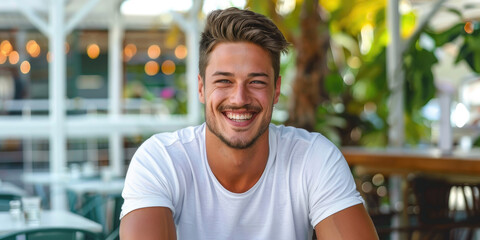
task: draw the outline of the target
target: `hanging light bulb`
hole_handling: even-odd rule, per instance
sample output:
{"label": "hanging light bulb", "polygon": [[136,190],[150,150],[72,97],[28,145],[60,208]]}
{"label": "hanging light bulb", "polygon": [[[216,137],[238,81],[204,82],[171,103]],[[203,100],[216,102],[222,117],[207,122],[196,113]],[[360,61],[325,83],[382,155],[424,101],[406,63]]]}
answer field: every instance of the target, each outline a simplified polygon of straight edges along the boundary
{"label": "hanging light bulb", "polygon": [[11,44],[8,40],[5,40],[0,43],[0,54],[3,54],[5,56],[9,56],[9,55],[13,49],[12,45]]}
{"label": "hanging light bulb", "polygon": [[167,60],[163,62],[161,67],[162,71],[165,75],[170,75],[174,73],[176,68],[175,64],[174,62],[170,60]]}
{"label": "hanging light bulb", "polygon": [[175,49],[175,56],[179,59],[184,59],[187,55],[188,51],[187,53],[187,48],[183,45],[178,45]]}
{"label": "hanging light bulb", "polygon": [[131,44],[127,44],[124,49],[124,59],[125,61],[129,61],[137,52],[137,48],[135,44],[129,43]]}
{"label": "hanging light bulb", "polygon": [[148,61],[145,65],[145,73],[150,76],[156,75],[159,71],[159,64],[156,62],[152,60],[150,61]]}
{"label": "hanging light bulb", "polygon": [[31,56],[35,58],[39,56],[41,51],[39,44],[34,40],[29,40],[26,45],[26,49],[27,53]]}
{"label": "hanging light bulb", "polygon": [[91,59],[95,59],[99,56],[100,52],[100,49],[98,45],[94,43],[87,46],[87,54]]}
{"label": "hanging light bulb", "polygon": [[22,62],[20,66],[20,71],[24,74],[26,74],[30,72],[31,66],[29,62],[25,60],[25,61]]}
{"label": "hanging light bulb", "polygon": [[159,46],[154,44],[154,45],[149,46],[148,50],[147,51],[148,56],[152,59],[155,59],[159,57],[161,53],[161,50]]}
{"label": "hanging light bulb", "polygon": [[10,64],[12,64],[13,65],[18,63],[19,59],[19,53],[16,51],[11,51],[9,55],[8,54]]}

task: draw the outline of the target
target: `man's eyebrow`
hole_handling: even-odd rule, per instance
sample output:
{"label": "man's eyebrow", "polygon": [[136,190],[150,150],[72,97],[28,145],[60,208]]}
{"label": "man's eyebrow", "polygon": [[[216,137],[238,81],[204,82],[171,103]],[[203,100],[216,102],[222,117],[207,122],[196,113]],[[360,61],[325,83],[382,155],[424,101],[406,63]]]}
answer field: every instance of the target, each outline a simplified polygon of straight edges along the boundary
{"label": "man's eyebrow", "polygon": [[212,76],[230,76],[228,77],[234,76],[234,74],[230,72],[225,72],[217,71],[213,73]]}
{"label": "man's eyebrow", "polygon": [[252,72],[254,73],[249,73],[248,76],[249,78],[258,77],[267,77],[268,79],[269,75],[267,73],[261,72]]}
{"label": "man's eyebrow", "polygon": [[[261,77],[267,77],[268,79],[269,75],[266,73],[262,72],[253,72],[248,74],[248,78]],[[217,71],[213,73],[212,76],[225,76],[232,77],[235,75],[233,74],[234,73],[228,72]]]}

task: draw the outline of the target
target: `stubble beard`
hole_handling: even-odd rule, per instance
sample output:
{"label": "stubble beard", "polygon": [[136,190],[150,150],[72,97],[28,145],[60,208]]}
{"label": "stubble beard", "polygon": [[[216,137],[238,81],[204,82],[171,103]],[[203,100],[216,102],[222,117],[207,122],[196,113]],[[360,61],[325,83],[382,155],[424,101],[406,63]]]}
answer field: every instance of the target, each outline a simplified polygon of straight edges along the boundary
{"label": "stubble beard", "polygon": [[210,112],[209,114],[205,106],[206,124],[208,129],[225,144],[229,147],[235,149],[241,150],[242,149],[247,149],[254,145],[257,140],[266,132],[269,126],[271,118],[272,113],[263,120],[260,126],[260,128],[256,135],[250,140],[246,139],[232,140],[227,139],[218,128],[218,125],[215,125],[215,119]]}

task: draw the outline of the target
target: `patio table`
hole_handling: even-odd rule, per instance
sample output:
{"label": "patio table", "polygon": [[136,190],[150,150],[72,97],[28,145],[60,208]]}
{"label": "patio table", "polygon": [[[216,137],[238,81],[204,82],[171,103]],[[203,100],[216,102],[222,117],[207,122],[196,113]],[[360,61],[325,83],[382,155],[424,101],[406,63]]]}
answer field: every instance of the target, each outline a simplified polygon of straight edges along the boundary
{"label": "patio table", "polygon": [[467,151],[455,150],[448,154],[442,153],[440,150],[432,148],[424,149],[398,148],[375,148],[353,147],[342,147],[341,150],[345,158],[350,166],[363,166],[395,173],[416,172],[421,172],[437,174],[480,175],[480,149],[474,149]]}

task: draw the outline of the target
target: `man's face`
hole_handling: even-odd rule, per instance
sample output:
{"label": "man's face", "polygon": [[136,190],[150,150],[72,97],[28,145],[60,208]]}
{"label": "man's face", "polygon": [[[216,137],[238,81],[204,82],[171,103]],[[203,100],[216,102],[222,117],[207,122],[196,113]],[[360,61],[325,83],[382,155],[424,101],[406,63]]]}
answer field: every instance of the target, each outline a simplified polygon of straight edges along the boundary
{"label": "man's face", "polygon": [[272,63],[268,52],[255,44],[246,42],[227,43],[218,43],[210,54],[209,61],[206,68],[204,82],[198,77],[200,101],[205,105],[206,122],[208,130],[230,147],[238,149],[247,148],[254,144],[256,140],[264,134],[268,134],[267,130],[271,119],[274,104],[278,102],[281,81],[279,76],[275,85]]}

